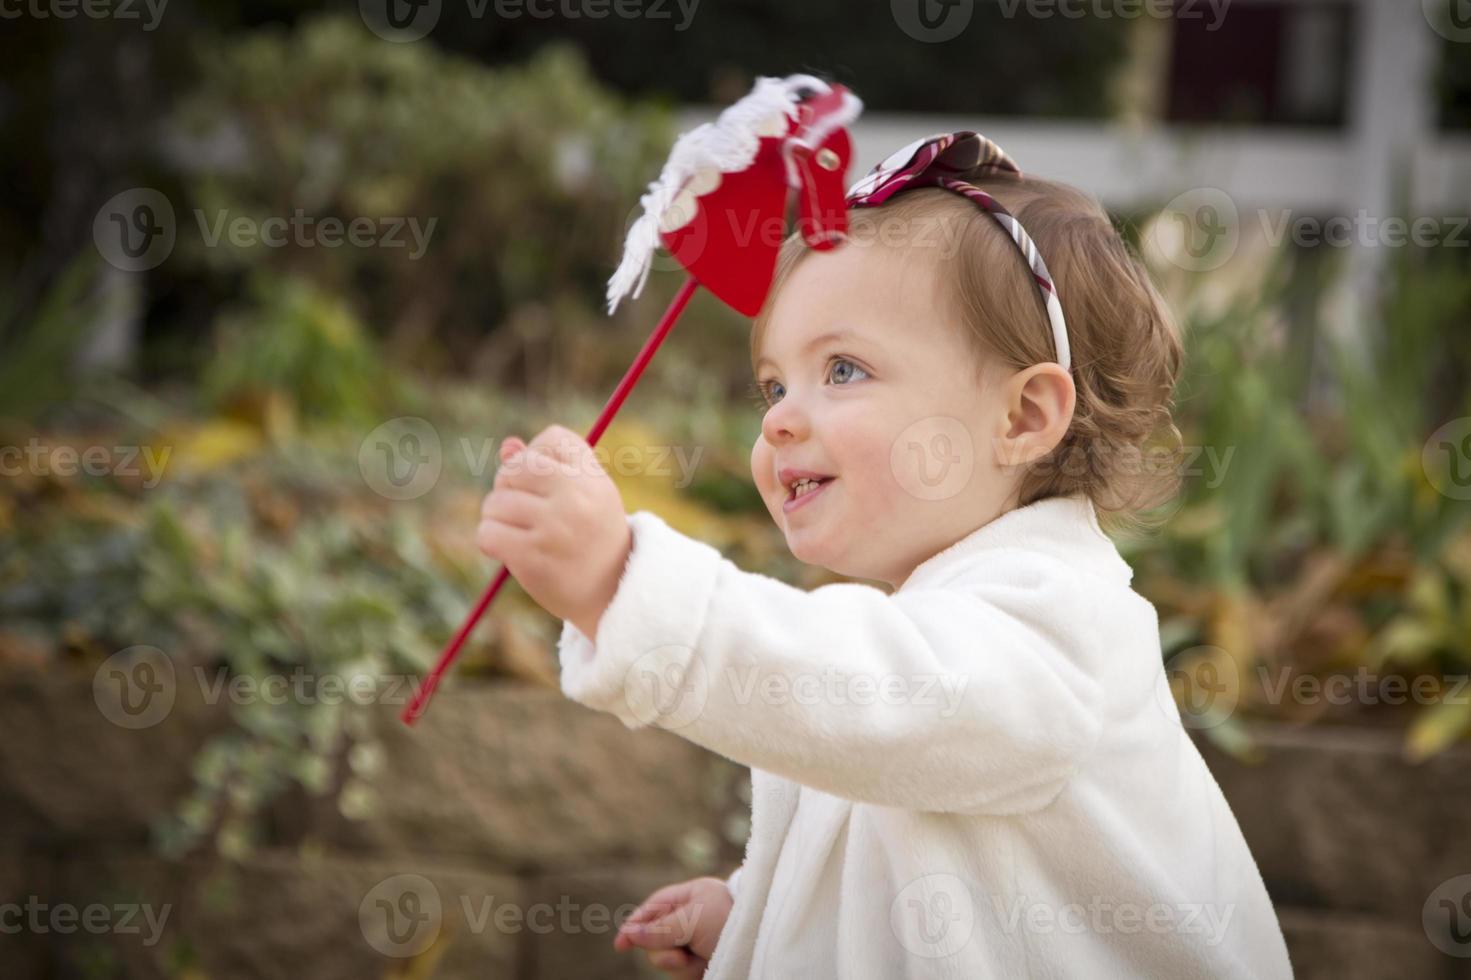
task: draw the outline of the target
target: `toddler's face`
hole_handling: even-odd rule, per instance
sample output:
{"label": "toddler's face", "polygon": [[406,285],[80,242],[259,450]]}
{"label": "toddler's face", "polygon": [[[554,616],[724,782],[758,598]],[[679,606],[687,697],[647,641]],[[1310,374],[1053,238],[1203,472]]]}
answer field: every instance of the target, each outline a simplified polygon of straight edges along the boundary
{"label": "toddler's face", "polygon": [[[872,240],[805,255],[778,291],[762,342],[756,376],[769,405],[752,452],[752,477],[796,558],[849,577],[885,582],[897,589],[915,566],[1008,509],[1014,482],[998,462],[994,440],[1008,429],[1004,370],[986,369],[984,386],[977,383],[973,354],[948,308],[934,257],[915,250],[895,250]],[[789,469],[827,476],[817,489],[798,497],[780,475]]]}

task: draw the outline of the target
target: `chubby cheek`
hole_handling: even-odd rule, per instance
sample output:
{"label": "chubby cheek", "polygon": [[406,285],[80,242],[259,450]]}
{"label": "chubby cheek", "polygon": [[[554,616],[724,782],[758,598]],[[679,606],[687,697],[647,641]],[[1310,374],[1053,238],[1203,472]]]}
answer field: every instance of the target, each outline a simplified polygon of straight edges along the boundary
{"label": "chubby cheek", "polygon": [[771,448],[762,435],[758,435],[751,452],[751,464],[753,480],[774,521],[780,522],[780,508],[786,492],[779,487],[774,470],[774,461]]}

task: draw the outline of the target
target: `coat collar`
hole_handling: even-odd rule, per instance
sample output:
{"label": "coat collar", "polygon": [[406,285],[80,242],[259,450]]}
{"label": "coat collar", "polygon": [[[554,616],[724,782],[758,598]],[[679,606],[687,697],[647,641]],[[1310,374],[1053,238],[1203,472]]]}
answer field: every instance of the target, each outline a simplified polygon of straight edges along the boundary
{"label": "coat collar", "polygon": [[929,585],[937,585],[955,574],[958,565],[975,556],[997,549],[1031,550],[1053,556],[1076,568],[1128,586],[1134,571],[1122,558],[1112,540],[1101,530],[1092,500],[1082,495],[1048,497],[1006,512],[919,564],[896,591],[903,591]]}

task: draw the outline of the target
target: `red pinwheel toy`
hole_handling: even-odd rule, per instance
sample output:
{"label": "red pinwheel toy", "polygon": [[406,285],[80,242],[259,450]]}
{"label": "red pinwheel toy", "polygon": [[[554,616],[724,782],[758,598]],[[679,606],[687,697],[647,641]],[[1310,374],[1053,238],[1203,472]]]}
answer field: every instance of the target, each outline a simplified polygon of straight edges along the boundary
{"label": "red pinwheel toy", "polygon": [[[846,127],[862,112],[862,102],[845,88],[806,74],[783,79],[760,77],[750,94],[724,110],[715,122],[704,124],[678,138],[660,175],[640,199],[644,212],[629,230],[622,260],[607,286],[610,315],[624,296],[640,294],[655,250],[661,243],[690,274],[603,408],[585,439],[595,446],[700,284],[746,317],[758,314],[771,288],[779,246],[785,234],[789,201],[795,192],[798,205],[797,226],[808,246],[825,251],[845,240],[848,226],[843,180],[853,153]],[[422,715],[437,685],[510,573],[503,566],[440,656],[401,718],[410,726]]]}

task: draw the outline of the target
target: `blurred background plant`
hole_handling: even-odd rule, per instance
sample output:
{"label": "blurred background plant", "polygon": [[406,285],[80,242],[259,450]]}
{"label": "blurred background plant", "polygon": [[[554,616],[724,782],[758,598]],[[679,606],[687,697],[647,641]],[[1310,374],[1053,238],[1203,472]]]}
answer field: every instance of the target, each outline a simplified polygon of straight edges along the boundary
{"label": "blurred background plant", "polygon": [[[674,135],[669,97],[727,99],[743,94],[752,71],[785,72],[807,59],[777,45],[755,69],[708,61],[672,77],[703,88],[635,97],[610,89],[608,77],[636,88],[667,68],[645,52],[532,41],[525,22],[490,40],[479,23],[442,31],[445,44],[385,44],[350,16],[302,14],[262,28],[215,11],[166,30],[190,31],[188,51],[152,62],[165,120],[126,135],[122,174],[167,193],[180,220],[176,254],[142,284],[101,264],[90,242],[54,243],[0,285],[0,442],[151,447],[169,460],[157,487],[133,477],[25,473],[0,481],[0,660],[91,671],[112,652],[146,642],[213,676],[419,677],[492,571],[468,539],[498,439],[556,422],[585,431],[679,277],[656,271],[640,300],[605,318],[601,296],[644,185],[656,172]],[[1366,667],[1434,678],[1471,671],[1471,536],[1466,505],[1433,487],[1422,460],[1427,437],[1449,419],[1471,415],[1471,282],[1463,257],[1442,250],[1396,249],[1367,357],[1350,351],[1312,312],[1333,268],[1309,249],[1242,252],[1222,272],[1190,276],[1156,263],[1184,324],[1189,356],[1178,402],[1186,444],[1202,451],[1161,533],[1121,542],[1161,620],[1166,657],[1213,649],[1241,682],[1243,710],[1204,732],[1232,752],[1250,753],[1243,719],[1403,725],[1407,757],[1424,760],[1468,733],[1471,709],[1447,702],[1427,707],[1275,703],[1255,679],[1263,668],[1316,677]],[[792,560],[750,482],[749,452],[761,415],[748,400],[747,322],[701,296],[602,445],[698,449],[691,473],[616,475],[628,509],[652,508],[746,567],[810,588],[833,578]],[[254,814],[292,786],[331,797],[348,817],[370,813],[379,751],[352,705],[231,703],[237,727],[201,748],[194,792],[157,834],[171,854],[207,844],[238,855],[256,838]],[[991,58],[965,55],[974,88],[1014,100],[999,108],[1039,115],[1107,113],[1106,84],[1130,43],[1122,22],[1048,23],[1019,22],[1009,41],[977,32]],[[468,676],[555,686],[554,623],[512,586],[463,663]],[[202,231],[224,217],[257,221],[300,211],[320,219],[402,219],[405,248],[211,247]],[[444,473],[424,496],[396,502],[374,491],[359,453],[378,426],[408,417],[424,419],[439,437]],[[875,49],[854,60],[872,107],[912,108],[935,66],[925,56]],[[53,194],[30,217],[113,192],[69,158],[68,123],[55,123]],[[98,325],[123,309],[146,328],[130,363],[98,363]],[[1058,68],[1032,88],[1006,85],[1021,50]],[[81,79],[100,42],[85,25],[60,46]],[[0,228],[0,255],[22,253],[15,202]],[[1310,378],[1326,365],[1339,386],[1336,400],[1309,399]],[[517,57],[491,68],[470,56],[480,44]],[[732,34],[754,30],[739,11],[725,13]],[[35,161],[6,161],[11,178],[26,178]],[[409,221],[431,230],[417,258]],[[612,22],[577,25],[577,33],[628,29]],[[3,118],[8,127],[37,121],[31,110]],[[953,59],[964,49],[936,46],[927,55]],[[1148,225],[1156,208],[1125,217]]]}

